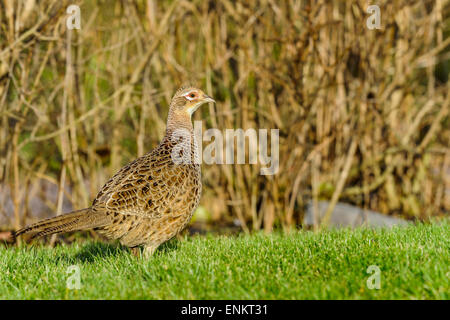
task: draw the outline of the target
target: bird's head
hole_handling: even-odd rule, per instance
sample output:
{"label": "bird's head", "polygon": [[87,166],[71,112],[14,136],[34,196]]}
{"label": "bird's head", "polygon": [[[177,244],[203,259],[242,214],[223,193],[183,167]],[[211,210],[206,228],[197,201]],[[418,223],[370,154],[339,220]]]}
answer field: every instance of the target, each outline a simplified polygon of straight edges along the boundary
{"label": "bird's head", "polygon": [[175,94],[172,99],[170,107],[171,111],[172,112],[180,116],[187,116],[191,117],[194,112],[204,103],[212,102],[216,103],[214,99],[207,95],[201,90],[195,87],[190,86],[186,86],[180,88]]}

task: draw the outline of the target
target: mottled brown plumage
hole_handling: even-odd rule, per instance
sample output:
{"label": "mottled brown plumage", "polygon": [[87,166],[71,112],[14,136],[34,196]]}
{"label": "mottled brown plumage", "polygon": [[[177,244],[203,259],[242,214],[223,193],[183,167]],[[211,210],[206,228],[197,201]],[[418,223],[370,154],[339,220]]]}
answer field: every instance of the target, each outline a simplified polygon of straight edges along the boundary
{"label": "mottled brown plumage", "polygon": [[191,86],[180,88],[173,97],[170,106],[167,124],[166,135],[155,149],[130,163],[117,172],[102,188],[89,208],[44,220],[17,231],[16,236],[26,233],[34,233],[34,237],[57,233],[79,230],[94,229],[109,239],[118,239],[123,245],[133,248],[143,245],[145,255],[151,255],[157,247],[177,234],[188,224],[199,202],[202,188],[200,165],[198,161],[196,143],[194,138],[191,115],[201,104],[215,101],[200,90]]}

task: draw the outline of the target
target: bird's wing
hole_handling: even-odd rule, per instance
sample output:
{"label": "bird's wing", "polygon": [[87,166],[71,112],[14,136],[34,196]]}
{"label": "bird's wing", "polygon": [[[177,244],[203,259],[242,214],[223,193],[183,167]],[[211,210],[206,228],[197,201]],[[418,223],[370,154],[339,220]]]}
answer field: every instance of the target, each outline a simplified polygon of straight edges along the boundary
{"label": "bird's wing", "polygon": [[130,163],[114,175],[105,185],[99,193],[93,203],[93,207],[101,207],[110,212],[115,212],[127,215],[134,215],[148,217],[155,217],[175,210],[174,206],[179,199],[183,197],[182,193],[185,192],[188,172],[181,166],[174,166],[171,158],[162,158],[156,159],[147,156],[143,156]]}

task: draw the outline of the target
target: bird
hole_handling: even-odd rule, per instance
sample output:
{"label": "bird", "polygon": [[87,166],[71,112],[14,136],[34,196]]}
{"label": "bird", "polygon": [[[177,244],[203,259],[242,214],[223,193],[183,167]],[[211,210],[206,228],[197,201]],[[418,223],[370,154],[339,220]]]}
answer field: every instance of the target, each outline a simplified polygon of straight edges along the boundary
{"label": "bird", "polygon": [[133,254],[142,250],[143,257],[150,257],[160,245],[174,237],[186,227],[199,203],[202,191],[201,170],[198,151],[191,119],[194,112],[204,103],[215,103],[215,100],[196,87],[186,84],[177,90],[170,103],[165,134],[158,146],[151,151],[124,166],[106,182],[93,201],[90,207],[39,221],[13,233],[13,238],[29,233],[33,234],[32,238],[67,232],[93,229],[109,240],[117,240],[123,245],[132,249]]}

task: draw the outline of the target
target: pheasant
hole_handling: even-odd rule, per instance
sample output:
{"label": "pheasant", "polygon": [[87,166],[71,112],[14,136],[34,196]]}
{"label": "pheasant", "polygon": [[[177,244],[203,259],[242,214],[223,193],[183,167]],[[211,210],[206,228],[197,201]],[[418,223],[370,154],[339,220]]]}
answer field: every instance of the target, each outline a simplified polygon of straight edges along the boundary
{"label": "pheasant", "polygon": [[110,240],[119,240],[121,244],[135,250],[142,246],[144,257],[151,256],[159,245],[172,238],[186,227],[199,203],[202,187],[200,166],[191,117],[200,105],[215,101],[201,90],[191,86],[180,87],[172,99],[170,105],[165,136],[157,147],[150,152],[124,166],[104,185],[89,208],[84,209],[40,221],[15,232],[13,237],[32,232],[33,238],[57,233],[93,229]]}

